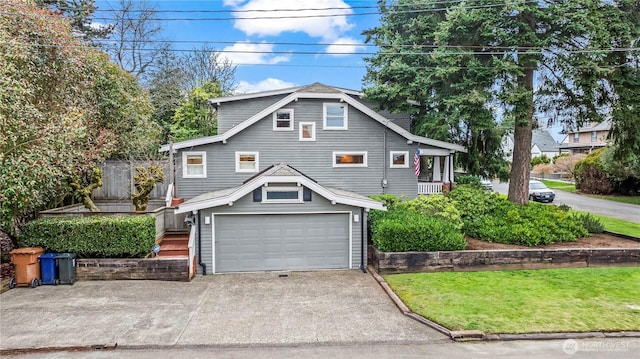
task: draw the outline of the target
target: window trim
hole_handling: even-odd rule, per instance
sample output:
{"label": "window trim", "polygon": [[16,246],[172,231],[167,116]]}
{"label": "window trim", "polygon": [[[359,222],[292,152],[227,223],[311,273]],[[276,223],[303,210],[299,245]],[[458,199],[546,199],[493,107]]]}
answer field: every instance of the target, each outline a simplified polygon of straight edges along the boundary
{"label": "window trim", "polygon": [[[391,168],[409,168],[409,151],[390,151],[389,162],[390,169]],[[405,163],[401,165],[394,164],[393,159],[394,155],[395,155],[398,154],[404,155]]]}
{"label": "window trim", "polygon": [[[323,130],[348,130],[348,106],[346,103],[338,102],[332,102],[330,103],[323,103]],[[343,106],[343,126],[339,127],[331,126],[327,126],[327,110],[328,106]]]}
{"label": "window trim", "polygon": [[[273,112],[273,131],[293,131],[294,129],[294,110],[292,109],[286,109],[282,108],[284,109],[279,109]],[[290,121],[289,127],[284,128],[278,127],[277,126],[277,115],[280,111],[280,113],[284,112],[288,112],[290,115],[289,123]]]}
{"label": "window trim", "polygon": [[[299,141],[316,141],[316,122],[299,122],[298,127],[299,125]],[[312,137],[310,138],[304,138],[303,135],[303,127],[307,125],[311,125],[312,127]]]}
{"label": "window trim", "polygon": [[[206,151],[183,151],[182,154],[182,174],[183,178],[206,178],[207,176],[206,155]],[[190,156],[198,156],[202,156],[202,162],[203,174],[188,174],[188,170],[187,157]]]}
{"label": "window trim", "polygon": [[579,143],[579,138],[580,136],[578,132],[575,132],[573,136],[573,143]]}
{"label": "window trim", "polygon": [[[334,168],[353,167],[357,167],[361,168],[368,167],[368,155],[367,151],[332,151],[332,164]],[[340,164],[336,162],[336,157],[339,155],[363,155],[363,164]]]}
{"label": "window trim", "polygon": [[[235,154],[235,172],[238,173],[254,173],[259,172],[259,152],[255,151],[236,151]],[[244,169],[240,168],[240,156],[244,156],[242,155],[251,155],[255,156],[255,168],[251,169]]]}
{"label": "window trim", "polygon": [[[262,186],[262,203],[304,203],[303,198],[303,186]],[[268,199],[268,192],[297,192],[298,196],[297,199]]]}
{"label": "window trim", "polygon": [[597,131],[591,131],[591,142],[597,142]]}

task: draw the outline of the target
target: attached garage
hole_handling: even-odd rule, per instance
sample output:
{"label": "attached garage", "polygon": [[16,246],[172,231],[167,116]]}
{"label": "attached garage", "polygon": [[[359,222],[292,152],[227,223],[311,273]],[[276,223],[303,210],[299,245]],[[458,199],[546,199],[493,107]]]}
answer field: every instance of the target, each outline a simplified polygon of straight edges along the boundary
{"label": "attached garage", "polygon": [[215,266],[215,273],[227,272],[315,269],[350,268],[350,252],[351,244],[350,213],[312,213],[310,214],[250,214],[216,215],[214,220]]}

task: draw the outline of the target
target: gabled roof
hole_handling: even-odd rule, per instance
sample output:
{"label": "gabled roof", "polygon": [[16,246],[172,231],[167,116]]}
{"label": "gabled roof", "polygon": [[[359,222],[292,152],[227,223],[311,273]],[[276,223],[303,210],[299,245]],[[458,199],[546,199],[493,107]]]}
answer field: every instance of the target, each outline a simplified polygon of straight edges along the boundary
{"label": "gabled roof", "polygon": [[581,127],[574,131],[568,131],[571,133],[582,132],[603,131],[607,131],[611,129],[611,121],[609,120],[605,120],[599,123],[590,123],[582,127]]}
{"label": "gabled roof", "polygon": [[189,200],[179,205],[175,212],[178,213],[184,213],[198,210],[226,205],[233,205],[233,203],[247,195],[257,188],[273,183],[296,183],[306,187],[335,204],[342,204],[368,209],[386,210],[383,204],[379,202],[353,192],[335,188],[325,187],[317,183],[302,173],[285,164],[277,164],[269,167],[260,174],[252,178],[239,186],[211,192],[200,195]]}
{"label": "gabled roof", "polygon": [[[532,148],[536,145],[541,152],[557,152],[559,149],[560,143],[555,140],[548,130],[542,129],[536,129],[532,131]],[[510,133],[506,136],[513,142],[514,140],[513,133]]]}
{"label": "gabled roof", "polygon": [[[465,148],[459,145],[415,135],[376,112],[361,102],[351,96],[350,90],[345,90],[316,83],[305,87],[287,89],[292,93],[220,135],[200,138],[184,141],[173,144],[174,150],[219,142],[225,143],[230,138],[286,105],[299,99],[322,99],[335,100],[347,103],[403,137],[409,142],[413,142],[443,148],[452,151],[466,152]],[[233,96],[229,97],[214,99],[209,101],[217,103],[242,100],[252,98],[262,97],[263,92],[258,94]],[[161,152],[169,151],[169,145],[163,145],[160,149]],[[268,94],[273,95],[272,91]]]}

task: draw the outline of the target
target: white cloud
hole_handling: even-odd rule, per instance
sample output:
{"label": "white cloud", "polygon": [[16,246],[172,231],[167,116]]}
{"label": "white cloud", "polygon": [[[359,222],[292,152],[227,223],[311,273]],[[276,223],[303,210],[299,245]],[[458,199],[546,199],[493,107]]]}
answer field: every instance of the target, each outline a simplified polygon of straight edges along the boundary
{"label": "white cloud", "polygon": [[223,4],[224,6],[235,7],[241,3],[245,1],[246,0],[223,0]]}
{"label": "white cloud", "polygon": [[231,46],[225,47],[223,50],[222,56],[226,57],[231,60],[235,64],[275,64],[289,61],[289,56],[280,55],[276,56],[268,53],[273,51],[273,45],[264,43],[257,44],[244,42],[238,42]]}
{"label": "white cloud", "polygon": [[251,83],[244,81],[240,81],[237,88],[236,93],[250,93],[266,91],[287,88],[295,87],[296,84],[278,79],[272,78],[268,78],[256,83]]}
{"label": "white cloud", "polygon": [[[286,32],[301,32],[313,37],[320,38],[326,41],[333,41],[337,39],[344,33],[351,29],[354,25],[348,21],[347,15],[354,12],[343,0],[317,0],[311,1],[289,0],[251,0],[240,6],[241,1],[225,0],[225,3],[236,3],[236,10],[262,10],[236,13],[234,27],[248,35],[267,36],[276,36]],[[339,16],[319,17],[281,18],[288,16],[309,16],[312,15],[337,15]],[[341,8],[337,9],[313,11],[309,9],[325,9],[327,8]],[[252,17],[265,17],[268,19],[240,19]],[[273,11],[275,10],[288,10],[286,11]]]}
{"label": "white cloud", "polygon": [[347,56],[348,54],[352,54],[357,52],[361,44],[358,40],[348,37],[343,37],[338,39],[328,46],[326,52],[331,56]]}

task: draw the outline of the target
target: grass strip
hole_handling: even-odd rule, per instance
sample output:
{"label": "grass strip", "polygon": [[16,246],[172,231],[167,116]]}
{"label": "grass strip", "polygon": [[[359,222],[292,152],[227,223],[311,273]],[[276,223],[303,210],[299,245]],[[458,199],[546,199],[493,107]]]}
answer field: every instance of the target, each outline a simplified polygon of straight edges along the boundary
{"label": "grass strip", "polygon": [[387,282],[411,310],[452,330],[478,330],[489,333],[585,332],[590,331],[640,331],[640,267],[611,267],[607,268],[575,268],[536,270],[471,272],[416,273],[384,276]]}

